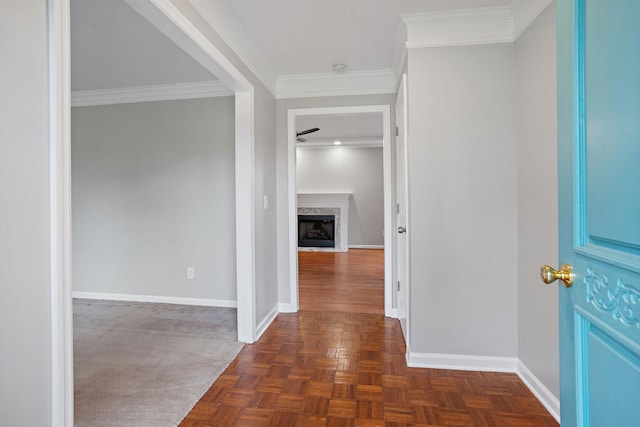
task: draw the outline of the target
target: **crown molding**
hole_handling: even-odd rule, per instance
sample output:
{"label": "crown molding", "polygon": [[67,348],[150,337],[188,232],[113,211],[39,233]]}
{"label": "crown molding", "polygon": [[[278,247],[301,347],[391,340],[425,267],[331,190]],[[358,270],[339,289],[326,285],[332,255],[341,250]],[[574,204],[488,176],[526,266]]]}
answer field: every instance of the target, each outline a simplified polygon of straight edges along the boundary
{"label": "crown molding", "polygon": [[205,82],[197,82],[122,88],[97,90],[75,91],[71,92],[71,107],[118,104],[144,102],[200,98],[229,96],[233,96],[234,92],[228,88],[225,84],[220,81],[209,81]]}
{"label": "crown molding", "polygon": [[355,95],[385,94],[395,92],[396,77],[392,70],[379,70],[373,71],[347,72],[343,74],[328,73],[286,75],[279,78],[277,84],[277,99],[290,98]]}
{"label": "crown molding", "polygon": [[509,6],[503,6],[403,15],[402,19],[407,29],[406,49],[439,46],[454,46],[514,42],[549,4],[553,0],[512,0]]}
{"label": "crown molding", "polygon": [[216,0],[188,0],[191,5],[198,11],[207,22],[239,58],[251,71],[264,86],[276,97],[276,85],[278,77],[272,66],[271,66],[262,52],[255,44],[244,30],[242,25],[233,11],[224,1]]}
{"label": "crown molding", "polygon": [[407,40],[406,45],[407,49],[440,46],[449,46],[500,43],[513,42],[513,20],[511,9],[507,6],[493,7],[424,13],[408,15],[403,15],[402,18],[407,28]]}
{"label": "crown molding", "polygon": [[512,12],[514,25],[514,35],[513,39],[516,40],[526,29],[542,12],[551,2],[553,0],[512,0],[510,7]]}

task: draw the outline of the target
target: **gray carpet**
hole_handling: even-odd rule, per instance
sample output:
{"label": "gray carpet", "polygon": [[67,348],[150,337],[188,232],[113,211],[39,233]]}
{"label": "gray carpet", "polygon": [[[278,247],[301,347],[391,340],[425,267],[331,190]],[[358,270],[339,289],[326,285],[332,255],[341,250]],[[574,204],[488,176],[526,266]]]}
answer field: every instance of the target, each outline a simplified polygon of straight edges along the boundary
{"label": "gray carpet", "polygon": [[243,345],[237,341],[236,309],[160,304],[86,300],[74,300],[74,352],[75,426],[174,426],[178,424],[239,352]]}

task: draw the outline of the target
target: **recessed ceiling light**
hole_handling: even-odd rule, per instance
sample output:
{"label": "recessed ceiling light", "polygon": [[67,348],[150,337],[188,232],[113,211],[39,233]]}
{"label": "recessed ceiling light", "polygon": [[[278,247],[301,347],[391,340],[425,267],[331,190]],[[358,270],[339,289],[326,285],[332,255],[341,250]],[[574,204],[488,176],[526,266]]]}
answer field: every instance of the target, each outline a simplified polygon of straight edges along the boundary
{"label": "recessed ceiling light", "polygon": [[335,142],[334,140],[334,145],[341,145],[342,143],[341,141],[337,140]]}

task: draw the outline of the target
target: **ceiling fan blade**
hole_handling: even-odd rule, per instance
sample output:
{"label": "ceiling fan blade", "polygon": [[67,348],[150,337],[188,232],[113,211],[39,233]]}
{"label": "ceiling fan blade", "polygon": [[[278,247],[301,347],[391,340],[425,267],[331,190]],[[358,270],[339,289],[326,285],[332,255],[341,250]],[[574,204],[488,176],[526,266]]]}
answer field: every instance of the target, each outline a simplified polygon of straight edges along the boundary
{"label": "ceiling fan blade", "polygon": [[298,132],[297,131],[296,136],[306,135],[307,134],[319,131],[320,129],[316,127],[317,128],[312,128]]}

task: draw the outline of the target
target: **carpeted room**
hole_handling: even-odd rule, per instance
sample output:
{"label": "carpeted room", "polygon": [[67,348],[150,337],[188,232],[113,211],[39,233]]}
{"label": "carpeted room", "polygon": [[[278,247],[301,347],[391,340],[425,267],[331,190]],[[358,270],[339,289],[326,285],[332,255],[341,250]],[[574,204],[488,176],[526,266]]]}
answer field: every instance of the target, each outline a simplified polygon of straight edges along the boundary
{"label": "carpeted room", "polygon": [[[76,107],[72,109],[73,288],[74,299],[74,352],[76,425],[174,425],[184,416],[241,348],[236,338],[234,231],[234,99],[230,97]],[[182,304],[157,304],[153,302],[165,302]]]}

